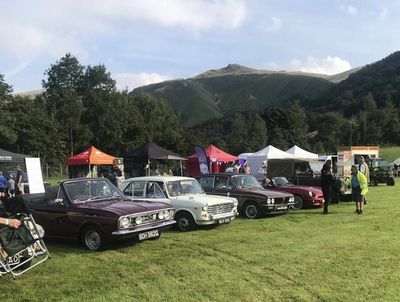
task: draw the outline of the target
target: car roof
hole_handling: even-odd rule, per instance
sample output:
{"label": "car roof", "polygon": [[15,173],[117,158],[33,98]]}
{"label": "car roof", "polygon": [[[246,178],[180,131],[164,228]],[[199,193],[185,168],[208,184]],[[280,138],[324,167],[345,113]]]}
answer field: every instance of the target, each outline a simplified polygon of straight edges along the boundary
{"label": "car roof", "polygon": [[195,179],[191,177],[177,176],[143,176],[141,177],[135,177],[127,179],[126,178],[125,182],[136,180],[135,181],[141,180],[146,181],[155,181],[159,182],[170,181],[189,180],[191,180]]}

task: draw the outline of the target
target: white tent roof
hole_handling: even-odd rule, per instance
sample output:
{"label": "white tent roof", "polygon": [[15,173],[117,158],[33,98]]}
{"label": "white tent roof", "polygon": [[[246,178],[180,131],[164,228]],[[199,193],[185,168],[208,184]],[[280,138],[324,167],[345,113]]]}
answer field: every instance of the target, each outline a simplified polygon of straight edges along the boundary
{"label": "white tent roof", "polygon": [[238,155],[238,158],[241,159],[246,160],[248,156],[254,154],[252,153],[242,153]]}
{"label": "white tent roof", "polygon": [[285,152],[292,154],[293,158],[300,159],[318,159],[318,154],[313,153],[305,150],[295,145],[294,146]]}
{"label": "white tent roof", "polygon": [[270,145],[269,146],[250,155],[248,155],[248,159],[250,157],[256,157],[263,156],[267,158],[265,159],[278,159],[289,158],[293,158],[293,155],[291,154],[274,147],[275,146]]}

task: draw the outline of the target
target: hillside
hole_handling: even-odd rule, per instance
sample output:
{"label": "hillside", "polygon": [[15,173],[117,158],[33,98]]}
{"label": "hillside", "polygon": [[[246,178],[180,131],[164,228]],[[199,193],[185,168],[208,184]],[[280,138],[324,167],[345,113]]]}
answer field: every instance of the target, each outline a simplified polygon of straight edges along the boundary
{"label": "hillside", "polygon": [[182,123],[186,127],[197,125],[211,119],[226,116],[237,112],[253,110],[259,111],[268,107],[281,106],[294,99],[308,100],[313,99],[330,88],[334,85],[326,76],[302,73],[277,72],[251,69],[237,64],[231,64],[224,68],[208,71],[191,78],[169,81],[137,88],[130,93],[136,95],[142,92],[159,97],[167,101],[178,115]]}
{"label": "hillside", "polygon": [[342,81],[330,89],[325,91],[322,95],[316,98],[315,100],[304,105],[311,109],[315,108],[321,111],[335,111],[339,108],[347,115],[349,116],[362,109],[364,98],[368,95],[372,96],[378,108],[383,106],[387,100],[393,101],[396,105],[400,105],[400,50],[379,61],[368,65],[362,68],[349,76],[346,80]]}

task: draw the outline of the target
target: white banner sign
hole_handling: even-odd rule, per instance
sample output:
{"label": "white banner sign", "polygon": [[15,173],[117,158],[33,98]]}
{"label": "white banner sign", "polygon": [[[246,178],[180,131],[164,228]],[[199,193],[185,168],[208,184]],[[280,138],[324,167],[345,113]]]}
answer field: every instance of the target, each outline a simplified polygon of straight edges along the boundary
{"label": "white banner sign", "polygon": [[25,160],[29,183],[29,192],[32,193],[44,193],[45,191],[44,187],[42,174],[40,162],[40,158],[26,158]]}

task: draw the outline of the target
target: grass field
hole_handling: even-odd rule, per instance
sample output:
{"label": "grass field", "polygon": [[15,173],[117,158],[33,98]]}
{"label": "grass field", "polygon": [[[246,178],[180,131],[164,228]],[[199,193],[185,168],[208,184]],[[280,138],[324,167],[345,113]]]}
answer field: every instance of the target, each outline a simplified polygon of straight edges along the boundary
{"label": "grass field", "polygon": [[389,161],[390,162],[392,162],[400,157],[400,147],[396,146],[394,147],[384,147],[380,148],[379,156]]}
{"label": "grass field", "polygon": [[113,244],[107,251],[95,253],[87,252],[74,242],[66,243],[47,241],[52,258],[41,266],[23,275],[15,281],[8,277],[0,279],[0,301],[208,301],[400,301],[400,242],[399,238],[400,220],[400,187],[379,186],[371,188],[365,213],[359,216],[354,213],[354,204],[346,202],[330,206],[330,215],[322,215],[322,209],[293,211],[286,215],[255,220],[238,219],[227,225],[185,233],[173,231],[163,233],[159,240],[136,243]]}

